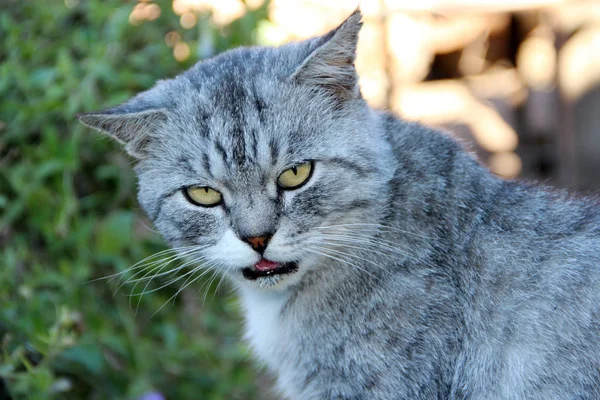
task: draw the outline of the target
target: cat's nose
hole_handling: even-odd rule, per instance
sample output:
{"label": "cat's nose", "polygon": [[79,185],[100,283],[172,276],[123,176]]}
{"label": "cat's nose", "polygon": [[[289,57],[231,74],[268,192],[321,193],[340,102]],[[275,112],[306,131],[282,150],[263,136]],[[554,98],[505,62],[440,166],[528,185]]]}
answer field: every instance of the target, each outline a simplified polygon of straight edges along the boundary
{"label": "cat's nose", "polygon": [[272,234],[265,234],[261,236],[247,237],[243,238],[244,241],[250,244],[253,249],[258,252],[262,255],[268,244],[272,236]]}

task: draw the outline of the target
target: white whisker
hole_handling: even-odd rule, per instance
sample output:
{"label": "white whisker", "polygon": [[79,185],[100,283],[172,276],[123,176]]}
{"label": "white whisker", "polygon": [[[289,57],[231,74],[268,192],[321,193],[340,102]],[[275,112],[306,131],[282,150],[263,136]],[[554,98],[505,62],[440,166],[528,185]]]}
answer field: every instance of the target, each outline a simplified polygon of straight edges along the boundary
{"label": "white whisker", "polygon": [[207,286],[206,284],[206,289],[203,297],[202,306],[204,306],[208,292],[209,291],[211,286],[214,281],[219,275],[215,273],[211,279],[209,280]]}
{"label": "white whisker", "polygon": [[216,288],[213,294],[213,301],[216,295],[219,290],[220,287],[224,280],[225,276],[226,275],[221,274],[221,276],[218,283]]}
{"label": "white whisker", "polygon": [[[136,282],[132,290],[134,290],[137,285],[140,281],[148,279],[150,280],[154,279],[159,272],[173,262],[182,258],[193,256],[197,252],[203,250],[195,248],[182,253],[171,256],[166,259],[155,261],[149,264],[143,265],[150,270],[143,270],[139,271],[127,280],[119,284],[115,290],[113,295],[115,295],[121,287],[128,283]],[[134,279],[133,278],[145,272],[142,278]],[[150,278],[146,278],[155,271],[157,271],[155,275]],[[121,279],[118,281],[121,282]]]}
{"label": "white whisker", "polygon": [[341,247],[348,247],[352,244],[352,248],[358,248],[362,251],[383,255],[389,257],[389,254],[377,250],[377,248],[381,248],[389,250],[405,256],[414,261],[431,267],[435,267],[432,264],[416,257],[405,250],[401,248],[392,246],[393,243],[385,240],[379,240],[379,238],[370,238],[355,234],[351,234],[345,233],[341,235],[321,233],[322,237],[322,242],[328,242],[331,244],[336,244]]}
{"label": "white whisker", "polygon": [[[147,262],[152,259],[171,252],[175,252],[179,249],[169,248],[171,249],[166,249],[153,254],[137,262],[130,267],[124,270],[114,274],[108,275],[98,278],[93,279],[86,282],[86,283],[90,283],[101,280],[107,279],[110,281],[116,277],[124,274],[133,270],[141,267],[141,264]],[[193,246],[187,246],[184,248],[191,247]]]}
{"label": "white whisker", "polygon": [[[130,277],[126,280],[121,283],[122,279],[119,279],[119,284],[116,289],[115,292],[119,290],[123,286],[126,284],[137,282],[153,278],[146,278],[158,269],[159,271],[173,262],[182,257],[178,255],[174,255],[164,259],[158,260],[148,264],[144,264],[145,269],[139,271]],[[141,278],[133,279],[142,274],[144,274]]]}
{"label": "white whisker", "polygon": [[342,256],[358,261],[366,262],[371,264],[378,268],[384,268],[371,260],[369,260],[356,254],[354,254],[350,252],[345,252],[337,250],[328,247],[316,245],[318,246],[314,246],[312,247],[317,247],[321,249],[325,249],[328,251],[341,257]]}
{"label": "white whisker", "polygon": [[327,248],[318,248],[318,251],[313,248],[307,248],[308,252],[326,257],[336,260],[342,263],[343,264],[348,265],[368,274],[376,279],[380,279],[379,278],[363,268],[345,259],[340,258],[324,252],[324,251],[331,250]]}
{"label": "white whisker", "polygon": [[429,237],[416,233],[404,230],[390,226],[381,224],[371,223],[351,223],[345,224],[322,226],[319,226],[314,229],[329,229],[333,228],[354,227],[368,227],[377,228],[382,230],[386,230],[409,235],[417,237],[428,240],[433,240],[433,238]]}
{"label": "white whisker", "polygon": [[[141,278],[135,279],[131,279],[134,277],[133,276],[124,283],[131,283],[146,280],[151,280],[161,276],[170,274],[180,269],[182,267],[180,266],[177,267],[168,271],[157,274],[149,278],[147,278],[148,274],[145,275]],[[167,265],[173,262],[182,258],[184,258],[193,257],[196,252],[189,252],[189,253],[181,255],[169,261],[165,260]],[[153,271],[156,270],[157,266],[151,270]],[[164,264],[159,264],[162,265]]]}
{"label": "white whisker", "polygon": [[[203,273],[196,277],[192,279],[193,275],[188,278],[184,283],[180,289],[172,296],[158,309],[149,317],[149,319],[151,318],[159,312],[169,303],[177,297],[180,292],[199,279],[205,274],[210,271],[214,269],[215,266],[208,266],[206,271],[203,272]],[[198,268],[191,270],[195,272]]]}
{"label": "white whisker", "polygon": [[178,281],[200,269],[205,268],[205,265],[201,263],[206,259],[202,258],[197,259],[189,260],[179,266],[175,272],[184,268],[192,264],[198,263],[199,265],[195,267],[191,270],[187,272],[172,279],[158,287],[144,292],[144,291],[136,293],[132,293],[128,296],[136,296],[154,292],[166,287]]}

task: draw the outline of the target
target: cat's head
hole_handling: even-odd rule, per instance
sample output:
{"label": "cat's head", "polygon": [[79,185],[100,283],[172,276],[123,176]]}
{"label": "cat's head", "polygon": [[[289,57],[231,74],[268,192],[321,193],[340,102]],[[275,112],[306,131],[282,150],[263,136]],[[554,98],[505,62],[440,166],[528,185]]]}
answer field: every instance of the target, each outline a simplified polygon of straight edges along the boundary
{"label": "cat's head", "polygon": [[176,78],[163,81],[120,106],[100,112],[79,115],[83,123],[109,134],[124,145],[127,152],[138,159],[139,201],[162,235],[175,247],[181,247],[200,262],[230,276],[236,283],[268,290],[282,290],[296,282],[326,259],[344,259],[343,249],[354,231],[362,231],[379,217],[385,196],[387,149],[373,113],[361,98],[354,61],[361,16],[357,11],[336,29],[321,37],[276,48],[240,48],[200,63]]}

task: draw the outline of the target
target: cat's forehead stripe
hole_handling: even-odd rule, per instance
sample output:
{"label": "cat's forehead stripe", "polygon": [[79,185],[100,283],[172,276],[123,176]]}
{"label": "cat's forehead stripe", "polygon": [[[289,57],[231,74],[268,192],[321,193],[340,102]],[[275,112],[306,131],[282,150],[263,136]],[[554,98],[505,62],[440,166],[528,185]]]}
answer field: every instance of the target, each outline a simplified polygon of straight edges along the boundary
{"label": "cat's forehead stripe", "polygon": [[214,147],[221,158],[223,163],[226,165],[229,163],[229,158],[228,153],[225,149],[224,145],[218,140],[215,140],[214,145]]}
{"label": "cat's forehead stripe", "polygon": [[197,126],[196,132],[197,132],[203,137],[208,137],[210,130],[210,123],[211,115],[206,110],[204,106],[198,106],[194,115]]}
{"label": "cat's forehead stripe", "polygon": [[257,131],[255,128],[251,128],[250,131],[251,153],[250,158],[251,156],[254,161],[258,158],[258,142]]}
{"label": "cat's forehead stripe", "polygon": [[196,170],[188,157],[184,155],[180,155],[177,160],[178,167],[179,166],[185,168],[190,175],[196,175],[198,174],[197,170]]}
{"label": "cat's forehead stripe", "polygon": [[271,158],[271,162],[273,165],[277,163],[278,159],[278,155],[280,150],[278,142],[275,137],[271,137],[269,141],[269,145]]}
{"label": "cat's forehead stripe", "polygon": [[[280,141],[268,128],[265,122],[265,111],[266,107],[260,99],[235,107],[226,107],[216,111],[213,120],[213,127],[210,131],[211,143],[215,153],[219,155],[224,165],[240,167],[270,161],[271,164],[275,164],[279,158],[281,149]],[[201,120],[206,120],[205,116]]]}
{"label": "cat's forehead stripe", "polygon": [[235,124],[232,128],[231,132],[232,144],[231,150],[233,162],[235,162],[237,166],[242,167],[246,162],[246,140],[243,127],[240,120],[234,122]]}
{"label": "cat's forehead stripe", "polygon": [[211,171],[211,165],[209,155],[206,153],[204,153],[202,157],[203,168],[207,173],[210,177],[211,179],[215,177],[214,176]]}

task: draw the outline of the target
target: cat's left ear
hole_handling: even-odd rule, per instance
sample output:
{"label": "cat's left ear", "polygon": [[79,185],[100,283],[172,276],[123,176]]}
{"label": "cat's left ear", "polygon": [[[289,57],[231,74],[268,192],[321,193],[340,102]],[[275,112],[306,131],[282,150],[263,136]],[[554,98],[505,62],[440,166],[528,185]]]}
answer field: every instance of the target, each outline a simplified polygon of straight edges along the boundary
{"label": "cat's left ear", "polygon": [[156,92],[157,87],[138,95],[122,105],[98,112],[86,113],[77,115],[78,120],[86,125],[110,136],[122,144],[128,153],[136,158],[141,159],[146,156],[149,143],[154,139],[160,126],[167,118],[167,111],[158,104]]}
{"label": "cat's left ear", "polygon": [[316,39],[317,47],[305,58],[301,64],[289,78],[301,84],[320,86],[345,99],[359,98],[358,76],[354,66],[359,32],[362,26],[362,14],[358,8],[339,26],[325,35]]}

